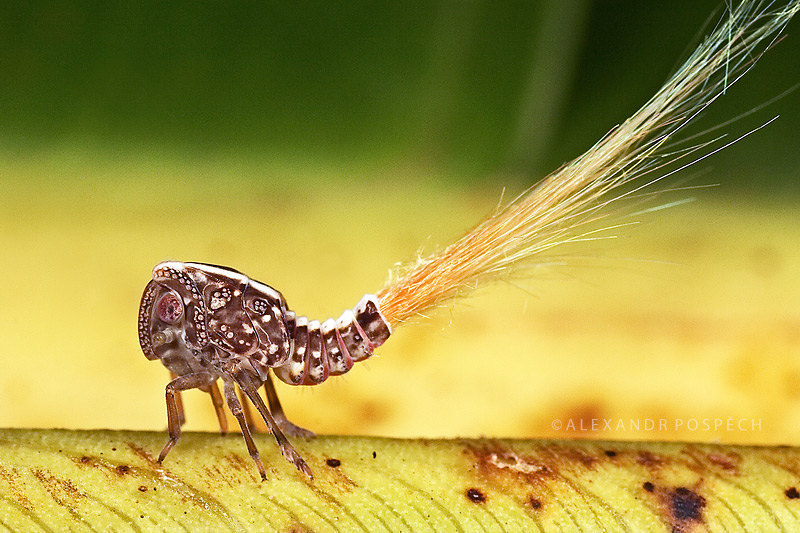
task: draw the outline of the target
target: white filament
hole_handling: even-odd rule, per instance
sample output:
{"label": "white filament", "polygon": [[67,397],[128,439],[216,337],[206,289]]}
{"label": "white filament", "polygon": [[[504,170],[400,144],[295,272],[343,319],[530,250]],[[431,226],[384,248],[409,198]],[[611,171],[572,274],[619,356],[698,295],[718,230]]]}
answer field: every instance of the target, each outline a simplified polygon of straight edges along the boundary
{"label": "white filament", "polygon": [[[720,143],[721,137],[675,151],[675,136],[749,70],[760,56],[769,48],[788,22],[800,9],[800,0],[794,0],[777,9],[774,2],[744,1],[729,10],[725,17],[658,92],[631,117],[613,129],[585,153],[553,173],[512,201],[503,205],[460,239],[433,256],[424,258],[395,274],[379,295],[381,312],[390,324],[396,325],[476,286],[481,281],[509,275],[512,265],[533,262],[543,252],[564,244],[594,238],[585,225],[607,215],[609,204],[640,194],[642,190],[736,142]],[[666,172],[665,166],[677,163],[679,167]],[[626,185],[624,192],[617,190]]]}

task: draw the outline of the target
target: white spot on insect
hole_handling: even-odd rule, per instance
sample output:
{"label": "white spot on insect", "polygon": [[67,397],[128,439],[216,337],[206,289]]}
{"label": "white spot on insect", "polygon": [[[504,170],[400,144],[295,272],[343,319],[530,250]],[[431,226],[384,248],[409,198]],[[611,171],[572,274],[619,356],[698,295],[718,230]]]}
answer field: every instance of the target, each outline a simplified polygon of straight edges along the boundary
{"label": "white spot on insect", "polygon": [[306,348],[302,346],[301,346],[296,349],[296,353],[301,356],[305,354]]}
{"label": "white spot on insect", "polygon": [[266,322],[270,322],[272,317],[271,315],[264,315],[262,319],[262,321],[266,323]]}
{"label": "white spot on insect", "polygon": [[237,289],[235,291],[234,289],[233,295],[237,297],[241,295],[241,291]]}
{"label": "white spot on insect", "polygon": [[[229,332],[226,334],[226,338],[231,339],[234,337],[234,333],[233,332]],[[244,341],[240,340],[239,342],[240,344]]]}
{"label": "white spot on insect", "polygon": [[243,330],[248,334],[252,334],[254,330],[251,324],[249,323],[242,323],[241,325]]}
{"label": "white spot on insect", "polygon": [[334,347],[330,349],[330,354],[333,355],[338,355],[340,351],[338,348]]}
{"label": "white spot on insect", "polygon": [[273,344],[270,344],[268,349],[269,353],[274,355],[278,351],[279,347],[277,344],[271,343]]}
{"label": "white spot on insect", "polygon": [[245,343],[246,342],[242,339],[241,339],[237,342],[241,345],[244,345]]}
{"label": "white spot on insect", "polygon": [[213,310],[217,310],[225,306],[227,302],[224,298],[214,297],[213,297],[210,303],[209,307]]}
{"label": "white spot on insect", "polygon": [[321,355],[321,352],[319,351],[313,351],[312,353],[312,357],[315,359],[320,359]]}
{"label": "white spot on insect", "polygon": [[220,327],[221,331],[226,331],[228,330],[228,326],[226,324],[222,324]]}

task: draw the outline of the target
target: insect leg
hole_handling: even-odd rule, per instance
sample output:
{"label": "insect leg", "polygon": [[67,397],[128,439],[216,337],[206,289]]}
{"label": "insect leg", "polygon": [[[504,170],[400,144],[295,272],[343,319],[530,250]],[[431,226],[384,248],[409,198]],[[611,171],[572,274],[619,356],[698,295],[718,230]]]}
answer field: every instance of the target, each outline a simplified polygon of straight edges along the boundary
{"label": "insect leg", "polygon": [[287,418],[280,402],[270,374],[268,374],[264,386],[270,411],[279,428],[283,430],[287,435],[298,437],[312,437],[316,435],[311,431],[291,423]]}
{"label": "insect leg", "polygon": [[182,407],[179,411],[179,402],[177,398],[181,391],[196,388],[202,388],[215,380],[214,376],[208,373],[199,373],[195,374],[189,374],[175,378],[166,387],[166,400],[169,440],[160,453],[157,461],[161,463],[171,449],[177,442],[181,434],[181,421]]}
{"label": "insect leg", "polygon": [[229,378],[223,378],[224,390],[225,397],[229,408],[231,412],[237,420],[240,427],[250,455],[254,461],[259,471],[262,480],[266,480],[266,475],[264,467],[253,439],[246,419],[243,413],[242,405],[237,397],[235,383]]}
{"label": "insect leg", "polygon": [[[178,417],[180,426],[184,425],[186,421],[182,400],[182,396],[178,391],[175,396],[177,412],[178,412]],[[170,371],[170,379],[175,380],[178,376],[174,373]]]}
{"label": "insect leg", "polygon": [[216,381],[207,387],[203,387],[202,390],[210,394],[213,405],[217,418],[221,434],[226,434],[228,429],[228,421],[224,409],[223,400]]}
{"label": "insect leg", "polygon": [[239,388],[238,393],[238,397],[242,406],[244,416],[247,423],[253,432],[260,432],[262,431],[258,424],[256,419],[253,416],[249,401],[244,393]]}
{"label": "insect leg", "polygon": [[240,387],[257,409],[266,423],[267,427],[277,441],[280,450],[283,456],[299,470],[303,472],[312,479],[313,474],[310,468],[304,460],[296,451],[282,432],[273,418],[263,400],[255,387],[248,383],[243,384],[239,383]]}

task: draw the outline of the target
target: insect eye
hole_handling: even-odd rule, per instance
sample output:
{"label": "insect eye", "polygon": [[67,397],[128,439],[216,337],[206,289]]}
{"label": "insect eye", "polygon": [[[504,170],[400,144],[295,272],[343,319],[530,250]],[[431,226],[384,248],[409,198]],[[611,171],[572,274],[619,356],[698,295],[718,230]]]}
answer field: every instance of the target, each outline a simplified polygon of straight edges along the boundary
{"label": "insect eye", "polygon": [[177,322],[183,314],[183,303],[177,296],[172,293],[167,293],[160,300],[157,307],[157,313],[159,318],[163,321],[171,324]]}

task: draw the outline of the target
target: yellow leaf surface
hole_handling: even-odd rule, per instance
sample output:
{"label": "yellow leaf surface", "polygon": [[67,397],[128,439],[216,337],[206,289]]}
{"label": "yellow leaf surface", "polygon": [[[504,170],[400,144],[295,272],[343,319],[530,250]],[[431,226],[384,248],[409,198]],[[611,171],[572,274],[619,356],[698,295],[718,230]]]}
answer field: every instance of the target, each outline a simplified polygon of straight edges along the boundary
{"label": "yellow leaf surface", "polygon": [[238,434],[186,433],[162,466],[154,460],[166,436],[159,432],[7,430],[0,431],[0,527],[18,531],[74,530],[131,531],[189,530],[194,531],[553,531],[732,531],[792,531],[800,528],[800,449],[672,443],[489,439],[419,440],[332,436],[294,441],[315,472],[315,479],[307,479],[276,453],[270,435],[257,435],[269,480],[261,482]]}

